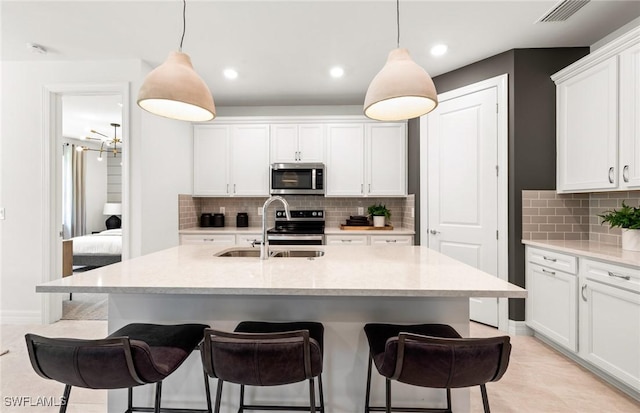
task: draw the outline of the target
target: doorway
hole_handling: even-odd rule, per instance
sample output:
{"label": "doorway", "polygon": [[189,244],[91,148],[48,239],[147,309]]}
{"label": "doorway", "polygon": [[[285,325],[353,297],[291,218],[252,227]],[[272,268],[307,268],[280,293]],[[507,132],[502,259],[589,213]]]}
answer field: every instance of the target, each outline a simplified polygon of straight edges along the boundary
{"label": "doorway", "polygon": [[[45,237],[44,247],[45,262],[49,264],[43,273],[42,283],[63,277],[63,239],[98,234],[105,230],[106,213],[113,210],[113,205],[120,207],[121,231],[121,259],[128,258],[128,167],[129,103],[128,84],[64,85],[46,86],[44,92],[44,170],[48,171],[43,197],[48,202],[44,209],[43,228],[48,228],[49,237]],[[43,298],[43,323],[50,323],[61,319],[63,300],[69,300],[69,294],[45,294]],[[78,182],[70,180],[69,173],[73,170],[78,177]],[[72,203],[70,193],[76,191],[77,198]],[[77,160],[81,166],[70,166]],[[116,128],[111,123],[121,125]],[[78,185],[72,192],[71,187]]]}
{"label": "doorway", "polygon": [[[507,168],[507,74],[439,95],[439,107],[421,120],[422,143],[421,148],[421,193],[427,196],[422,203],[421,216],[427,218],[422,220],[421,231],[428,246],[442,253],[507,281],[507,178],[506,174]],[[505,330],[508,326],[507,304],[505,299],[487,298],[470,298],[470,319]]]}

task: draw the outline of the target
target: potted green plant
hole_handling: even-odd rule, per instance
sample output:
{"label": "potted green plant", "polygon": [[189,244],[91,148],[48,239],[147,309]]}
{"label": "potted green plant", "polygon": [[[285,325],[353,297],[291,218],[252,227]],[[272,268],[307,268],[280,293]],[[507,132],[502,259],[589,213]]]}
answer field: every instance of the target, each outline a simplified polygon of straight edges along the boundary
{"label": "potted green plant", "polygon": [[640,251],[640,207],[634,207],[627,205],[623,200],[621,209],[615,209],[606,211],[602,214],[597,215],[602,219],[602,224],[607,223],[613,228],[618,227],[622,229],[622,249],[636,251]]}
{"label": "potted green plant", "polygon": [[368,206],[368,214],[373,217],[373,222],[375,227],[384,227],[386,224],[386,219],[390,218],[391,214],[390,210],[386,208],[386,206],[380,203]]}

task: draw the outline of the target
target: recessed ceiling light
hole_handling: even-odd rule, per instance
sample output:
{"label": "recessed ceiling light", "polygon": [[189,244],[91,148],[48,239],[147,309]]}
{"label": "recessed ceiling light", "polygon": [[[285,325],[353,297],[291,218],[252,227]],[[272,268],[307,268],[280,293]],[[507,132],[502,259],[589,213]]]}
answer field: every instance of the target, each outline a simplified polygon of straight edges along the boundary
{"label": "recessed ceiling light", "polygon": [[334,78],[339,78],[343,76],[344,74],[344,69],[340,67],[334,67],[330,69],[330,75]]}
{"label": "recessed ceiling light", "polygon": [[438,44],[438,45],[433,46],[430,51],[432,55],[436,56],[440,56],[444,55],[447,51],[448,49],[447,45],[442,44]]}
{"label": "recessed ceiling light", "polygon": [[225,69],[223,72],[224,76],[228,79],[235,79],[238,77],[238,73],[236,70],[232,69],[228,68],[230,69]]}

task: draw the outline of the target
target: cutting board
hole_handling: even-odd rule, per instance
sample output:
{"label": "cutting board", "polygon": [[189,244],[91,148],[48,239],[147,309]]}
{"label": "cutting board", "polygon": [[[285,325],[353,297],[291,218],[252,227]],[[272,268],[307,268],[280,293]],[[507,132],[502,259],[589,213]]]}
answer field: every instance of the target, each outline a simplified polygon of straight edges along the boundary
{"label": "cutting board", "polygon": [[340,228],[342,230],[389,230],[393,230],[393,226],[391,225],[387,225],[384,227],[375,227],[371,225],[367,226],[353,226],[341,225]]}

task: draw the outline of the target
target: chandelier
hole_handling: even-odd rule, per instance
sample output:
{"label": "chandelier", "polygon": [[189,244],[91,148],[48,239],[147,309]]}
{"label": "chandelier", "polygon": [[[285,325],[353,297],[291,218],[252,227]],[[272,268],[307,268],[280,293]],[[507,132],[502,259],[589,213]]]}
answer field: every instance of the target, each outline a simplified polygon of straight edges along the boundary
{"label": "chandelier", "polygon": [[121,153],[121,149],[117,146],[122,144],[122,139],[117,137],[117,128],[121,126],[120,124],[114,123],[109,124],[114,128],[113,138],[92,129],[90,132],[99,135],[103,138],[97,138],[88,136],[83,139],[90,140],[97,140],[101,141],[100,149],[95,149],[84,146],[80,146],[76,147],[77,152],[91,151],[95,151],[99,152],[98,161],[103,161],[103,154],[108,152],[113,154],[113,157],[117,157],[117,154]]}

